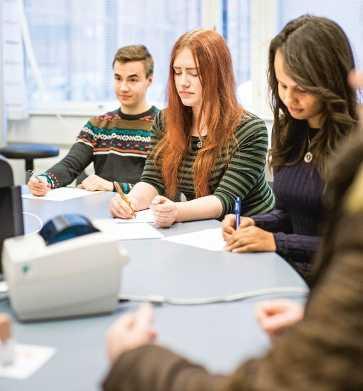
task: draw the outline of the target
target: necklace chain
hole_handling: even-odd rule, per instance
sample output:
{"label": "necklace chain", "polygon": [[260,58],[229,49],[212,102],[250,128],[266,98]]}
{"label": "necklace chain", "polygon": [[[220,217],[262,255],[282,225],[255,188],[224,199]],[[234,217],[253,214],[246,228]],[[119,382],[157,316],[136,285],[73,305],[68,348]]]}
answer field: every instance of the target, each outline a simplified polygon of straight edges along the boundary
{"label": "necklace chain", "polygon": [[307,151],[304,156],[304,161],[307,163],[311,163],[311,162],[313,159],[313,155],[310,151],[310,146],[311,142],[310,135],[309,133],[307,134],[307,138],[308,144]]}

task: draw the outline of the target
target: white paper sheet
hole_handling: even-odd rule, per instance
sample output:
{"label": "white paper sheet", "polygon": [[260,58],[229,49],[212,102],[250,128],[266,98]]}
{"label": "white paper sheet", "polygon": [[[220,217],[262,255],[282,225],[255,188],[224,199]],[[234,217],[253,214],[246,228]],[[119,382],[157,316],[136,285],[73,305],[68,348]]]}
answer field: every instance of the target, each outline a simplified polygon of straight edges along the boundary
{"label": "white paper sheet", "polygon": [[0,378],[3,377],[11,378],[24,379],[28,377],[45,364],[52,356],[55,352],[55,348],[41,346],[27,345],[23,345],[17,344],[15,347],[15,359],[13,365],[1,366],[0,364]]}
{"label": "white paper sheet", "polygon": [[115,218],[114,220],[115,222],[120,224],[137,223],[154,223],[155,219],[153,213],[150,209],[146,209],[141,211],[136,212],[136,217],[131,219],[121,219]]}
{"label": "white paper sheet", "polygon": [[4,281],[0,281],[0,294],[6,294],[8,291],[8,286],[6,282]]}
{"label": "white paper sheet", "polygon": [[123,224],[118,222],[118,219],[101,219],[92,221],[95,226],[103,232],[115,235],[121,240],[138,239],[164,238],[164,236],[151,225],[146,223]]}
{"label": "white paper sheet", "polygon": [[22,194],[23,199],[24,198],[41,200],[54,201],[63,201],[86,196],[93,195],[99,192],[89,191],[82,189],[67,187],[62,187],[55,189],[51,190],[44,196],[40,197],[34,196],[31,194]]}
{"label": "white paper sheet", "polygon": [[226,243],[223,238],[221,228],[215,228],[213,229],[207,229],[190,233],[166,237],[162,240],[164,240],[172,242],[201,248],[213,251],[223,251]]}

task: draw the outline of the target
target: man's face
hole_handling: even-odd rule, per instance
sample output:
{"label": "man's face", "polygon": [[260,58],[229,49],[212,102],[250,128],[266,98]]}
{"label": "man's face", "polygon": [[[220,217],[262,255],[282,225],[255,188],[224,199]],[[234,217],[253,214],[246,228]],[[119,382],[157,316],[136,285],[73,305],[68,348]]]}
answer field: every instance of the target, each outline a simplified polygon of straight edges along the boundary
{"label": "man's face", "polygon": [[116,61],[114,65],[114,88],[116,96],[122,107],[129,109],[137,109],[140,105],[140,107],[144,106],[146,97],[146,92],[152,81],[152,76],[146,77],[144,63],[141,61],[135,61],[123,63]]}

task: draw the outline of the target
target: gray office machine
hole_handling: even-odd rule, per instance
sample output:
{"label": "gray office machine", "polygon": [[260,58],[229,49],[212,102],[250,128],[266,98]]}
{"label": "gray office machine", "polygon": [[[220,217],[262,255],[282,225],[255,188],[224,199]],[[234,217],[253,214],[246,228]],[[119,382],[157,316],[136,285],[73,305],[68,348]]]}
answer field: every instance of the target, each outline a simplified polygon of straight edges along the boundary
{"label": "gray office machine", "polygon": [[122,247],[118,238],[100,232],[96,232],[48,245],[40,234],[35,234],[8,239],[4,241],[3,255],[3,267],[6,281],[8,285],[10,302],[19,320],[33,320],[86,315],[110,312],[116,308],[120,289],[122,267],[127,261],[127,253]]}

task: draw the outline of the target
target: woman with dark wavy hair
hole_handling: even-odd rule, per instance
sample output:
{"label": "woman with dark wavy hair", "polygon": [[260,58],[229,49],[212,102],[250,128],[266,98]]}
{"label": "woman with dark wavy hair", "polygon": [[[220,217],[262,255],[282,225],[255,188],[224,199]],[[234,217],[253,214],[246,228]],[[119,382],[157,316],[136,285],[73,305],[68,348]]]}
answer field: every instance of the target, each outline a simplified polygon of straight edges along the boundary
{"label": "woman with dark wavy hair", "polygon": [[234,230],[235,216],[226,216],[223,226],[224,237],[227,242],[227,250],[238,252],[263,251],[276,251],[291,263],[308,281],[311,273],[311,261],[319,243],[320,227],[323,217],[323,211],[321,200],[327,173],[327,162],[336,152],[341,142],[354,128],[357,122],[356,93],[347,80],[349,72],[354,68],[354,61],[351,47],[347,36],[338,24],[326,18],[304,15],[288,23],[283,29],[271,42],[269,50],[269,68],[268,77],[274,118],[270,162],[274,175],[273,187],[276,199],[276,207],[272,212],[241,219],[240,230]]}
{"label": "woman with dark wavy hair", "polygon": [[[128,203],[117,195],[111,201],[111,212],[114,217],[131,218],[134,211],[151,207],[154,213],[156,223],[162,227],[167,227],[178,221],[218,218],[232,212],[236,196],[242,199],[242,214],[249,215],[271,211],[274,204],[273,194],[265,179],[264,171],[267,149],[267,130],[262,120],[244,110],[237,102],[235,84],[231,56],[223,37],[213,30],[195,30],[184,34],[177,40],[172,51],[169,71],[167,108],[155,120],[152,139],[152,151],[147,160],[141,180],[128,195]],[[181,193],[187,198],[183,201],[178,201]]]}

